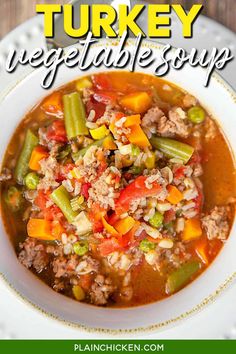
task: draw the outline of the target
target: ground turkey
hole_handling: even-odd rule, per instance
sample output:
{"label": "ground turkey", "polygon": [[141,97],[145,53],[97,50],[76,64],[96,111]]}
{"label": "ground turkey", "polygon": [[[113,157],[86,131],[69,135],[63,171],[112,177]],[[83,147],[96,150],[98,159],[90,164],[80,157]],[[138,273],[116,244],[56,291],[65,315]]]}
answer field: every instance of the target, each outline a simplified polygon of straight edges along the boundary
{"label": "ground turkey", "polygon": [[229,231],[229,227],[228,216],[229,208],[224,206],[216,206],[211,210],[209,214],[208,214],[202,218],[202,225],[206,232],[207,236],[209,240],[216,239],[224,240],[227,238]]}
{"label": "ground turkey", "polygon": [[112,283],[111,279],[100,274],[99,273],[94,280],[94,282],[91,287],[90,295],[91,303],[95,304],[96,305],[106,305],[110,297],[114,292],[116,289],[116,287],[112,285]]}
{"label": "ground turkey", "polygon": [[37,272],[40,272],[48,265],[49,261],[49,256],[46,251],[46,246],[40,243],[35,239],[28,237],[24,242],[20,244],[20,246],[21,250],[18,257],[20,262],[26,267],[29,268],[33,267]]}
{"label": "ground turkey", "polygon": [[167,137],[173,137],[177,135],[184,138],[188,137],[190,130],[190,124],[187,119],[186,114],[180,107],[175,107],[168,111],[168,118],[164,113],[157,105],[148,110],[144,116],[142,120],[142,125],[148,135],[152,134],[156,134]]}

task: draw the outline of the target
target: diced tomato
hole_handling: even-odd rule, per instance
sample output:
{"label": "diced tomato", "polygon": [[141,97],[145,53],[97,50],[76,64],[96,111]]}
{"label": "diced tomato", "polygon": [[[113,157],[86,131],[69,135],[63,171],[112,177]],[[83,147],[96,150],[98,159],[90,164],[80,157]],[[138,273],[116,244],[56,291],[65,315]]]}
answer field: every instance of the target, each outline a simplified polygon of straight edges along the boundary
{"label": "diced tomato", "polygon": [[118,215],[114,212],[108,219],[108,223],[113,226],[119,219],[119,215]]}
{"label": "diced tomato", "polygon": [[71,163],[67,163],[66,165],[62,166],[61,167],[60,171],[56,177],[56,181],[59,182],[61,182],[66,179],[68,174],[75,166],[75,165]]}
{"label": "diced tomato", "polygon": [[118,240],[114,238],[109,238],[111,239],[106,239],[101,242],[98,247],[98,250],[101,256],[106,256],[113,252],[117,251],[121,249],[121,245],[120,247]]}
{"label": "diced tomato", "polygon": [[172,209],[169,210],[164,213],[164,223],[167,224],[174,220],[176,216],[175,211]]}
{"label": "diced tomato", "polygon": [[117,99],[117,94],[113,92],[105,91],[99,91],[94,93],[93,98],[98,102],[102,103],[106,105],[113,103],[116,103]]}
{"label": "diced tomato", "polygon": [[102,222],[102,216],[105,216],[106,214],[105,210],[99,206],[100,205],[94,203],[91,208],[90,212],[89,212],[88,216],[92,224],[93,230],[93,232],[102,232],[104,228],[104,226]]}
{"label": "diced tomato", "polygon": [[85,199],[87,200],[89,197],[89,191],[88,193],[90,186],[91,188],[91,184],[89,183],[84,183],[83,185],[82,183],[81,190],[81,195],[84,196]]}
{"label": "diced tomato", "polygon": [[129,209],[131,202],[143,197],[149,197],[157,195],[160,191],[161,187],[157,182],[152,183],[152,188],[149,189],[145,184],[145,182],[148,177],[144,176],[139,176],[132,182],[122,190],[118,199],[116,202],[116,207],[115,209],[117,214],[121,214],[125,212]]}
{"label": "diced tomato", "polygon": [[95,233],[99,233],[103,231],[104,227],[103,222],[102,224],[102,220],[96,220],[98,221],[94,221],[92,224],[93,232]]}
{"label": "diced tomato", "polygon": [[103,73],[99,74],[97,74],[92,76],[92,81],[95,87],[99,90],[108,90],[112,89],[111,80],[110,81],[109,76]]}
{"label": "diced tomato", "polygon": [[102,117],[105,111],[106,107],[107,106],[103,103],[96,101],[92,95],[86,104],[86,110],[88,115],[90,111],[93,110],[95,111],[95,116],[94,121],[95,121],[101,117]]}
{"label": "diced tomato", "polygon": [[92,281],[92,279],[91,274],[83,274],[85,275],[80,275],[79,284],[85,291],[88,291],[90,288]]}
{"label": "diced tomato", "polygon": [[106,170],[107,166],[107,164],[105,160],[103,161],[101,161],[98,167],[97,172],[98,176],[99,176]]}
{"label": "diced tomato", "polygon": [[185,166],[182,166],[178,167],[174,173],[174,178],[176,179],[180,179],[184,177],[184,173],[186,168]]}
{"label": "diced tomato", "polygon": [[48,198],[47,193],[43,190],[39,190],[38,193],[37,197],[36,197],[34,202],[36,206],[37,206],[42,210],[44,210],[46,208],[46,204],[48,200]]}
{"label": "diced tomato", "polygon": [[41,107],[46,113],[55,115],[62,116],[63,115],[62,102],[62,96],[60,92],[54,92],[45,100],[44,101]]}
{"label": "diced tomato", "polygon": [[50,195],[51,192],[49,191],[39,190],[37,197],[35,199],[35,205],[38,206],[43,213],[45,219],[50,221],[55,220],[60,220],[63,216],[62,212],[61,211],[56,205],[52,205],[49,207],[47,207],[47,203],[50,199],[49,195]]}
{"label": "diced tomato", "polygon": [[129,233],[128,233],[124,235],[118,239],[119,245],[122,247],[120,248],[124,248],[124,249],[128,247],[129,245],[130,247],[130,245],[133,240],[133,238],[131,234]]}
{"label": "diced tomato", "polygon": [[61,211],[56,205],[53,205],[47,208],[43,211],[44,217],[47,220],[51,221],[55,220],[59,220],[64,217],[63,216],[63,215]]}
{"label": "diced tomato", "polygon": [[67,138],[66,133],[65,126],[63,121],[58,119],[59,120],[55,120],[49,128],[48,127],[47,138],[48,140],[52,140],[58,142],[66,143],[68,141]]}
{"label": "diced tomato", "polygon": [[201,189],[199,188],[197,188],[198,192],[198,196],[194,199],[193,200],[195,203],[195,207],[198,213],[200,213],[203,205],[203,193]]}

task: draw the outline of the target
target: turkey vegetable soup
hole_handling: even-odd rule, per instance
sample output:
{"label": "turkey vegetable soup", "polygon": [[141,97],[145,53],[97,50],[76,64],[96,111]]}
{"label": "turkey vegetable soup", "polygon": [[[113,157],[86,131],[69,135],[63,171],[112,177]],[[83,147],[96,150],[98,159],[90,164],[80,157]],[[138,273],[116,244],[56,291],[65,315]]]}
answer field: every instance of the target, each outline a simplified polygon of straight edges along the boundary
{"label": "turkey vegetable soup", "polygon": [[230,150],[219,127],[196,98],[170,83],[158,78],[144,74],[123,72],[98,73],[72,82],[49,95],[27,114],[16,130],[7,149],[0,178],[2,214],[6,229],[14,244],[19,261],[55,290],[76,300],[103,306],[135,306],[160,300],[173,294],[191,282],[209,266],[227,240],[234,217],[235,188],[234,181],[234,165]]}

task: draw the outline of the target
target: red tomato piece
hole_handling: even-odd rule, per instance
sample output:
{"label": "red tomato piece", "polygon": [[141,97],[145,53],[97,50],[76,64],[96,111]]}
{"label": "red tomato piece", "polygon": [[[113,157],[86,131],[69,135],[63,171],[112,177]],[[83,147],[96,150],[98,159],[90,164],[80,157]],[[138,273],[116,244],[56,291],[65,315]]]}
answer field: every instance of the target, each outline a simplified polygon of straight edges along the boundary
{"label": "red tomato piece", "polygon": [[48,200],[48,197],[45,191],[41,190],[39,190],[38,193],[37,197],[36,197],[34,202],[36,206],[37,206],[42,210],[44,210],[46,208],[46,204]]}
{"label": "red tomato piece", "polygon": [[61,182],[67,178],[67,174],[75,167],[75,165],[71,163],[69,163],[67,164],[63,166],[62,165],[59,173],[57,177],[56,176],[56,181],[59,182]]}
{"label": "red tomato piece", "polygon": [[102,103],[106,105],[113,103],[115,103],[117,100],[117,94],[113,93],[114,92],[104,91],[99,91],[95,93],[94,92],[93,98],[98,102]]}
{"label": "red tomato piece", "polygon": [[106,239],[101,242],[98,247],[98,250],[101,256],[106,256],[113,252],[117,251],[121,249],[121,247],[118,242],[117,239],[113,238],[109,238],[111,239]]}
{"label": "red tomato piece", "polygon": [[176,179],[180,179],[184,177],[185,167],[186,166],[181,166],[179,167],[178,167],[174,173],[174,178]]}
{"label": "red tomato piece", "polygon": [[194,199],[193,200],[195,203],[195,207],[198,213],[200,213],[203,205],[203,199],[204,201],[203,197],[204,198],[202,190],[199,188],[197,188],[198,192],[198,196]]}
{"label": "red tomato piece", "polygon": [[113,226],[120,218],[119,219],[119,215],[118,215],[114,212],[108,219],[108,223]]}
{"label": "red tomato piece", "polygon": [[92,81],[95,87],[99,90],[108,90],[108,91],[112,88],[111,81],[107,75],[103,73],[99,74],[97,74],[92,76]]}
{"label": "red tomato piece", "polygon": [[91,186],[91,184],[89,183],[84,183],[83,185],[82,183],[81,190],[81,195],[83,195],[86,200],[89,198],[89,193],[88,191]]}
{"label": "red tomato piece", "polygon": [[103,103],[97,101],[91,96],[89,100],[86,104],[86,110],[88,115],[90,111],[93,110],[95,111],[95,116],[94,121],[95,121],[101,117],[102,117],[105,111],[106,107],[107,106]]}
{"label": "red tomato piece", "polygon": [[150,197],[156,195],[160,192],[161,186],[156,182],[152,183],[152,188],[150,188],[150,189],[146,187],[145,182],[148,177],[144,176],[139,176],[132,182],[122,190],[118,199],[116,203],[116,212],[119,214],[123,213],[129,210],[130,205],[132,201],[136,200],[142,197]]}
{"label": "red tomato piece", "polygon": [[65,143],[68,141],[66,133],[65,126],[63,121],[58,119],[57,121],[56,119],[48,129],[47,136],[48,141],[49,140],[53,140],[57,142],[60,142]]}
{"label": "red tomato piece", "polygon": [[169,210],[164,213],[164,223],[167,224],[174,220],[176,216],[175,211],[172,209]]}
{"label": "red tomato piece", "polygon": [[80,275],[79,281],[79,285],[86,291],[88,291],[90,288],[92,281],[92,279],[91,274],[83,274],[85,275]]}
{"label": "red tomato piece", "polygon": [[92,224],[93,232],[95,233],[99,233],[103,231],[104,227],[103,222],[102,224],[102,220],[96,220],[98,221],[94,221]]}
{"label": "red tomato piece", "polygon": [[49,207],[47,207],[47,202],[48,202],[50,198],[49,196],[51,192],[49,191],[39,190],[37,197],[35,199],[35,204],[40,208],[43,213],[45,219],[50,221],[54,220],[58,220],[62,218],[64,216],[63,215],[60,209],[55,205],[53,205]]}

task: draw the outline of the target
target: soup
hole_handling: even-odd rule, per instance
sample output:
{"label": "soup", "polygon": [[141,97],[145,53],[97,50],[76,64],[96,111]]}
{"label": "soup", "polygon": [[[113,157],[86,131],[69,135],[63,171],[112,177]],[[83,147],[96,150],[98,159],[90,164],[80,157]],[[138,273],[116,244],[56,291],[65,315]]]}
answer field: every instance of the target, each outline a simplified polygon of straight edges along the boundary
{"label": "soup", "polygon": [[167,81],[141,73],[109,72],[83,77],[62,87],[44,99],[26,115],[16,130],[7,148],[0,177],[1,185],[1,207],[4,224],[15,248],[19,261],[56,291],[77,300],[100,306],[120,307],[135,306],[161,300],[179,291],[206,270],[227,240],[234,217],[235,192],[234,163],[229,147],[217,123],[201,105],[196,98]]}

